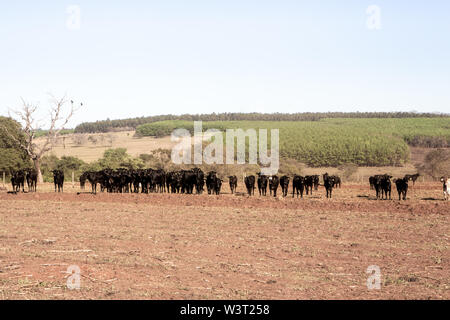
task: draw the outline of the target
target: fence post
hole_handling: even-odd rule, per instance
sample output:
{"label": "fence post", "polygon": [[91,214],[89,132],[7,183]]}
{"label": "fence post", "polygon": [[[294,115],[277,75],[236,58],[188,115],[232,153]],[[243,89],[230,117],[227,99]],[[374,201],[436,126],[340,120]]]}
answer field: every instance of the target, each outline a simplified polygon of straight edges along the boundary
{"label": "fence post", "polygon": [[74,171],[72,171],[72,188],[74,188]]}
{"label": "fence post", "polygon": [[5,171],[1,172],[4,174],[2,174],[3,178],[2,180],[3,182],[3,187],[5,187]]}

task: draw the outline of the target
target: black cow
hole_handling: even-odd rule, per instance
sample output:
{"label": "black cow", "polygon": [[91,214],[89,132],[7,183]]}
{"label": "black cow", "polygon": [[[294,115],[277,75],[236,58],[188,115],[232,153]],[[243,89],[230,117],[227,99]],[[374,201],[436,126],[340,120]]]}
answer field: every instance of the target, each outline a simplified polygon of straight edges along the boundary
{"label": "black cow", "polygon": [[[312,176],[313,187],[314,185],[314,190],[318,191],[316,190],[318,190],[319,182],[319,175],[312,175],[311,178]],[[312,191],[311,189],[311,193],[312,195]]]}
{"label": "black cow", "polygon": [[254,195],[255,185],[255,176],[251,175],[244,178],[244,182],[246,186],[247,191],[249,196]]}
{"label": "black cow", "polygon": [[293,186],[293,198],[296,192],[297,194],[297,199],[299,194],[299,191],[302,199],[305,185],[305,178],[302,176],[295,175],[292,182]]}
{"label": "black cow", "polygon": [[212,172],[209,172],[206,178],[206,183],[208,194],[214,194],[215,192],[215,185],[217,177],[217,173],[214,171],[210,171]]}
{"label": "black cow", "polygon": [[279,180],[278,176],[274,175],[270,177],[269,178],[269,185],[270,195],[272,195],[272,191],[275,198],[276,196],[277,191],[279,184]]}
{"label": "black cow", "polygon": [[173,173],[171,181],[171,192],[174,193],[179,193],[182,191],[182,187],[183,173],[181,172],[177,172]]}
{"label": "black cow", "polygon": [[389,200],[391,200],[391,183],[390,178],[391,180],[392,176],[386,174],[382,176],[381,181],[382,198],[384,197],[387,201],[387,197],[389,193]]}
{"label": "black cow", "polygon": [[64,176],[64,172],[61,170],[53,170],[52,173],[53,173],[55,189],[55,191],[56,193],[58,188],[58,192],[63,192]]}
{"label": "black cow", "polygon": [[[157,192],[161,193],[165,192],[165,171],[162,169],[159,169],[155,170],[151,170],[150,181],[150,191],[153,192]],[[193,191],[189,192],[192,193],[192,192]]]}
{"label": "black cow", "polygon": [[214,182],[213,193],[217,195],[221,195],[220,194],[222,183],[223,182],[220,178],[216,177]]}
{"label": "black cow", "polygon": [[79,179],[80,183],[80,187],[83,191],[85,188],[85,184],[87,180],[88,173],[86,172],[84,172],[80,175]]}
{"label": "black cow", "polygon": [[335,181],[335,187],[337,188],[341,188],[341,178],[339,176],[335,175],[333,175],[333,177]]}
{"label": "black cow", "polygon": [[280,184],[282,191],[283,197],[286,197],[288,193],[288,191],[290,179],[289,177],[285,175],[280,178]]}
{"label": "black cow", "polygon": [[376,180],[375,176],[371,176],[370,175],[369,180],[370,189],[375,189]]}
{"label": "black cow", "polygon": [[332,190],[335,185],[336,181],[334,176],[329,176],[326,172],[323,176],[324,186],[326,190],[326,194],[327,198],[332,198]]}
{"label": "black cow", "polygon": [[376,193],[376,198],[378,199],[382,199],[386,198],[387,200],[387,196],[389,193],[389,199],[391,199],[391,183],[390,178],[392,178],[392,176],[385,174],[383,175],[378,175],[372,176],[369,178],[369,182],[371,186],[371,188],[375,189]]}
{"label": "black cow", "polygon": [[229,183],[231,192],[233,195],[236,190],[237,186],[237,177],[235,176],[229,176]]}
{"label": "black cow", "polygon": [[312,196],[313,185],[314,187],[315,176],[305,176],[304,183],[306,190],[306,195],[310,194],[308,193],[310,192]]}
{"label": "black cow", "polygon": [[409,178],[405,177],[402,179],[395,179],[394,182],[396,184],[396,188],[399,196],[399,202],[403,197],[403,200],[406,200],[406,197],[408,189],[408,184]]}
{"label": "black cow", "polygon": [[257,182],[259,194],[261,197],[261,195],[266,196],[268,181],[268,177],[260,173],[258,173],[258,178]]}
{"label": "black cow", "polygon": [[410,175],[408,174],[404,176],[404,179],[407,179],[409,181],[410,179],[413,183],[413,187],[414,186],[416,181],[420,175],[419,173],[415,173],[417,174]]}
{"label": "black cow", "polygon": [[37,190],[37,186],[38,174],[36,170],[34,169],[29,169],[25,171],[26,175],[26,179],[29,193],[30,192],[36,192]]}
{"label": "black cow", "polygon": [[102,185],[105,178],[104,177],[102,172],[98,172],[90,171],[85,173],[87,179],[91,185],[92,193],[95,194],[97,193],[97,184],[101,184]]}
{"label": "black cow", "polygon": [[195,179],[195,186],[197,194],[202,194],[204,190],[204,186],[205,182],[204,172],[200,169],[199,168],[195,168],[191,170],[194,172],[196,178]]}
{"label": "black cow", "polygon": [[11,181],[12,187],[14,192],[20,192],[20,190],[21,188],[23,193],[24,191],[24,186],[25,176],[25,172],[22,170],[18,170],[20,171],[13,171],[11,174]]}

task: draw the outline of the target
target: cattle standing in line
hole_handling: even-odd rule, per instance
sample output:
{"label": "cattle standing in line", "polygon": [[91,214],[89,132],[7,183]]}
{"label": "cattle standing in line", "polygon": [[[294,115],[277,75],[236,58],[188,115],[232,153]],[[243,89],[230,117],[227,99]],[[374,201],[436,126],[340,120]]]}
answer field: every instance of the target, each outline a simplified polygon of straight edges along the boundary
{"label": "cattle standing in line", "polygon": [[52,173],[53,171],[54,181],[55,191],[56,193],[58,188],[58,192],[63,192],[64,176],[64,172],[61,170],[53,170]]}
{"label": "cattle standing in line", "polygon": [[29,193],[30,192],[36,192],[37,190],[37,186],[38,174],[36,170],[34,169],[29,169],[25,171],[26,175],[26,179]]}
{"label": "cattle standing in line", "polygon": [[288,193],[288,191],[290,179],[289,177],[285,175],[280,178],[280,184],[282,191],[283,197],[286,197]]}
{"label": "cattle standing in line", "polygon": [[305,185],[305,178],[302,176],[295,175],[292,182],[293,188],[293,192],[292,196],[294,197],[295,193],[297,193],[297,199],[299,194],[299,191],[302,199]]}
{"label": "cattle standing in line", "polygon": [[416,181],[420,175],[421,174],[417,173],[413,175],[405,175],[404,179],[411,180],[413,182],[413,186],[414,186]]}
{"label": "cattle standing in line", "polygon": [[399,202],[403,197],[403,200],[406,200],[406,197],[408,188],[408,184],[409,178],[406,177],[402,179],[395,179],[394,182],[395,183],[399,198]]}
{"label": "cattle standing in line", "polygon": [[273,196],[276,197],[277,190],[279,185],[279,180],[278,176],[274,175],[270,177],[269,178],[269,189],[271,197],[273,191]]}
{"label": "cattle standing in line", "polygon": [[257,180],[259,195],[262,196],[260,195],[266,196],[268,181],[268,177],[259,173],[258,174],[258,180]]}
{"label": "cattle standing in line", "polygon": [[369,178],[369,182],[376,192],[376,198],[379,199],[387,199],[388,193],[389,195],[389,199],[391,199],[391,183],[390,178],[391,180],[392,176],[385,174],[383,175],[378,175],[372,176]]}
{"label": "cattle standing in line", "polygon": [[329,176],[326,172],[323,176],[324,186],[326,190],[326,194],[327,198],[332,198],[332,190],[335,185],[335,177],[333,176]]}
{"label": "cattle standing in line", "polygon": [[443,184],[443,190],[444,200],[448,201],[450,198],[450,178],[443,177],[442,176],[440,180]]}
{"label": "cattle standing in line", "polygon": [[237,180],[238,180],[236,176],[229,176],[229,182],[231,193],[234,194],[236,190],[237,186]]}
{"label": "cattle standing in line", "polygon": [[247,176],[244,178],[244,182],[246,186],[247,192],[249,196],[254,195],[255,185],[255,176],[251,175],[252,176]]}

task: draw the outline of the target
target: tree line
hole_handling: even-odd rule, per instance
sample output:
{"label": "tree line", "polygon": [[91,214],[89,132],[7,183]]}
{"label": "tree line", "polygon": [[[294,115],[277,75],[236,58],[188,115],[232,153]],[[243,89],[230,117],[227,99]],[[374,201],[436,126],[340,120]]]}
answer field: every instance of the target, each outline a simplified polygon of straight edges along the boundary
{"label": "tree line", "polygon": [[435,118],[450,117],[450,114],[434,113],[398,112],[330,112],[322,113],[307,112],[303,113],[219,113],[203,114],[163,115],[144,117],[114,120],[109,119],[95,122],[85,122],[75,127],[75,133],[102,133],[114,131],[133,130],[141,125],[156,122],[170,120],[200,121],[317,121],[327,118],[420,118]]}

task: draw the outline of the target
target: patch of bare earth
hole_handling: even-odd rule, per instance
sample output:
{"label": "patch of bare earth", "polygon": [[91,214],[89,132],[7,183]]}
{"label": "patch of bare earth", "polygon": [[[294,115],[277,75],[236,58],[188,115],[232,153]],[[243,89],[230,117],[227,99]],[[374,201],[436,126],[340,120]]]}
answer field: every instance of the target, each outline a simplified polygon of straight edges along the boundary
{"label": "patch of bare earth", "polygon": [[[450,256],[449,203],[439,200],[441,193],[439,184],[424,184],[410,189],[408,201],[373,201],[373,192],[363,185],[350,185],[337,189],[332,200],[326,199],[322,188],[303,199],[277,198],[225,194],[220,196],[197,195],[139,194],[77,194],[72,191],[64,194],[44,193],[11,195],[0,192],[0,299],[450,299]],[[70,290],[66,288],[67,268],[75,264],[81,268],[81,290]],[[381,268],[381,290],[368,290],[366,269],[372,264]]]}

